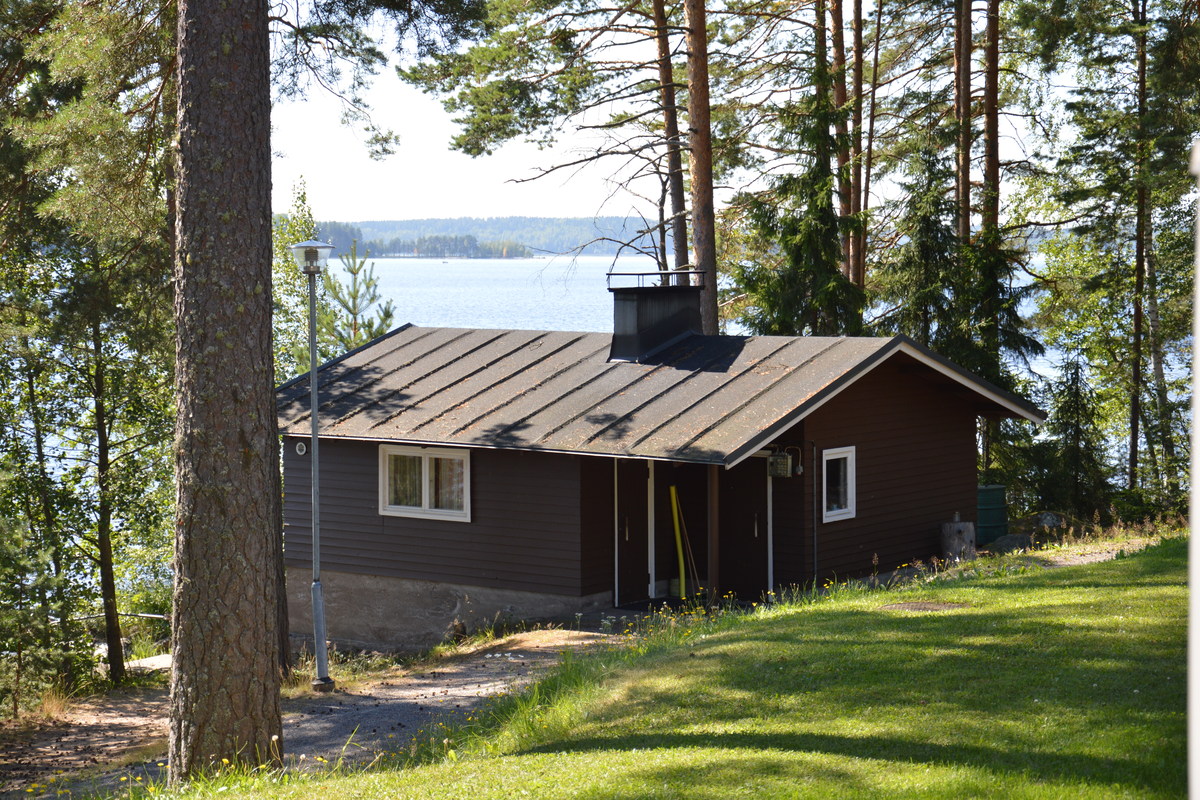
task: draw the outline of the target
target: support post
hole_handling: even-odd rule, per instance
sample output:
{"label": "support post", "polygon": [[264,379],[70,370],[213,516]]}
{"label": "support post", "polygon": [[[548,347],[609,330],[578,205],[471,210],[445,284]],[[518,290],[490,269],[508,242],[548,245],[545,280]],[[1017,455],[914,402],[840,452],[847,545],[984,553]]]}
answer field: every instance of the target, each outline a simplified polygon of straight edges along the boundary
{"label": "support post", "polygon": [[719,540],[720,527],[719,522],[719,479],[721,466],[711,463],[708,468],[708,518],[707,523],[708,545],[708,581],[709,602],[714,603],[719,596],[720,579],[719,572],[719,559],[720,555]]}
{"label": "support post", "polygon": [[613,578],[613,606],[620,606],[620,572],[619,553],[620,545],[619,540],[620,536],[619,505],[619,459],[613,458],[613,567],[614,571]]}
{"label": "support post", "polygon": [[773,592],[775,587],[774,572],[774,537],[773,514],[773,480],[768,469],[766,473],[766,505],[767,527],[767,592]]}
{"label": "support post", "polygon": [[656,565],[656,531],[655,508],[655,478],[654,461],[646,461],[648,470],[647,487],[647,528],[648,590],[647,597],[652,600],[656,597],[657,570]]}
{"label": "support post", "polygon": [[315,674],[310,686],[316,692],[326,692],[334,690],[335,682],[329,677],[328,670],[323,594],[320,580],[319,475],[319,425],[318,368],[316,338],[316,272],[309,272],[309,335],[311,410],[311,508],[313,576],[311,588],[312,611],[314,634]]}

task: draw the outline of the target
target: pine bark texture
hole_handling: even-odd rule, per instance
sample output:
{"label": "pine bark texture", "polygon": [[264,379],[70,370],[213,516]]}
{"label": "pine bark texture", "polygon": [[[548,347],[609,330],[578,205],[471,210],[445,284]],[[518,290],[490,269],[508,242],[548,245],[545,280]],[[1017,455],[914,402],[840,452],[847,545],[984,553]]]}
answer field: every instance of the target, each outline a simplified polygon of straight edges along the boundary
{"label": "pine bark texture", "polygon": [[688,49],[688,103],[694,268],[702,272],[701,315],[702,332],[707,335],[719,334],[715,240],[715,211],[714,206],[707,34],[705,0],[683,0]]}
{"label": "pine bark texture", "polygon": [[96,538],[101,585],[101,596],[104,615],[109,678],[116,686],[125,681],[126,673],[115,579],[112,521],[111,451],[109,439],[109,419],[107,403],[107,385],[101,326],[98,320],[93,320],[91,327],[92,364],[90,378],[96,439],[97,492],[98,496]]}
{"label": "pine bark texture", "polygon": [[957,230],[960,246],[965,246],[970,242],[971,206],[971,185],[970,178],[972,131],[971,87],[972,27],[972,0],[956,0],[954,56],[955,76],[955,112],[957,131],[956,157],[957,163],[957,177],[956,194],[958,206]]}
{"label": "pine bark texture", "polygon": [[999,133],[1000,11],[1001,0],[988,0],[987,6],[986,29],[983,121],[984,119],[984,175],[981,207],[982,239],[993,246],[999,247],[1000,172]]}
{"label": "pine bark texture", "polygon": [[853,58],[851,140],[851,212],[856,218],[850,245],[851,282],[860,288],[865,288],[865,273],[866,221],[863,217],[865,209],[863,147],[864,61],[863,16],[862,0],[853,0],[852,42]]}
{"label": "pine bark texture", "polygon": [[[877,0],[876,7],[872,61],[867,128],[865,142],[865,153],[863,159],[863,169],[860,210],[865,211],[870,208],[870,188],[874,158],[874,148],[877,113],[877,96],[880,79],[880,49],[884,0]],[[867,224],[865,219],[859,229],[860,245],[857,253],[860,267],[856,282],[860,287],[865,286],[865,257],[867,237]]]}
{"label": "pine bark texture", "polygon": [[177,424],[175,444],[177,504],[169,759],[170,778],[175,783],[221,762],[270,763],[278,759],[281,744],[277,558],[281,536],[277,429],[274,412],[271,328],[270,112],[267,5],[263,0],[182,0],[179,5],[178,38],[179,90],[175,282]]}
{"label": "pine bark texture", "polygon": [[665,0],[653,0],[652,5],[656,34],[661,103],[664,122],[664,138],[667,144],[668,179],[671,216],[670,224],[673,251],[674,269],[685,270],[689,267],[685,191],[682,163],[682,150],[683,146],[678,127],[678,107],[665,4]]}
{"label": "pine bark texture", "polygon": [[1143,298],[1145,287],[1146,235],[1149,225],[1149,199],[1147,187],[1146,136],[1143,130],[1147,112],[1147,49],[1145,29],[1147,12],[1145,0],[1134,2],[1134,15],[1137,27],[1133,35],[1136,50],[1138,131],[1135,170],[1136,194],[1135,205],[1135,250],[1133,308],[1131,354],[1131,379],[1127,479],[1127,489],[1134,490],[1139,486],[1139,453],[1141,410],[1141,397],[1143,389],[1142,341],[1143,337]]}
{"label": "pine bark texture", "polygon": [[[829,0],[829,26],[832,49],[832,59],[830,71],[832,75],[833,101],[839,112],[835,121],[836,139],[837,182],[836,186],[839,214],[844,223],[853,213],[851,202],[852,190],[849,184],[850,176],[850,139],[845,112],[847,105],[846,56],[845,48],[843,0]],[[849,229],[843,225],[840,234],[842,262],[842,271],[846,278],[852,280],[853,266],[851,235]]]}

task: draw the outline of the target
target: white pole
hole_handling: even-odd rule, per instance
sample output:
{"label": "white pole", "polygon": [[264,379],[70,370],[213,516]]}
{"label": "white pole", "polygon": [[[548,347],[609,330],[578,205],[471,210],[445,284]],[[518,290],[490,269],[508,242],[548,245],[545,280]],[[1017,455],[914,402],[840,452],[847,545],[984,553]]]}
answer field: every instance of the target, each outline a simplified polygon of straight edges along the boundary
{"label": "white pole", "polygon": [[[1188,671],[1189,681],[1187,705],[1188,745],[1189,781],[1190,797],[1200,798],[1200,728],[1200,632],[1200,549],[1193,529],[1189,534],[1189,572]],[[1191,431],[1190,498],[1189,529],[1200,517],[1200,501],[1195,478],[1196,455],[1200,450],[1200,434],[1197,430],[1197,422],[1200,417],[1200,399],[1198,393],[1200,386],[1195,370],[1197,341],[1200,336],[1200,291],[1194,279],[1193,294],[1193,365],[1191,414]],[[1200,142],[1193,145],[1191,157],[1191,172],[1200,186]],[[1200,272],[1200,213],[1198,213],[1195,232],[1195,249],[1194,263]]]}
{"label": "white pole", "polygon": [[768,464],[766,480],[767,550],[767,592],[774,592],[774,555],[773,551],[774,543],[773,510],[773,481]]}

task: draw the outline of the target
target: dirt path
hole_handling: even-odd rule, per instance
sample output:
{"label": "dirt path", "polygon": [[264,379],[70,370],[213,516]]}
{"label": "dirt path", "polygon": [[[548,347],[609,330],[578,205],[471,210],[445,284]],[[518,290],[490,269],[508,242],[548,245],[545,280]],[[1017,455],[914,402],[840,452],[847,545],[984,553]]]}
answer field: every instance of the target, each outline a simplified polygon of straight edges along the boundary
{"label": "dirt path", "polygon": [[[603,634],[552,629],[516,634],[434,664],[395,673],[373,682],[359,684],[324,695],[310,695],[284,702],[284,736],[288,765],[300,769],[343,760],[370,761],[378,752],[406,747],[414,734],[444,715],[469,711],[489,698],[523,685],[558,661],[564,651],[585,647],[609,639]],[[64,787],[77,797],[123,786],[124,780],[152,780],[161,776],[166,743],[166,690],[147,690],[114,693],[74,705],[58,720],[0,730],[0,797],[60,797]]]}
{"label": "dirt path", "polygon": [[[125,692],[115,692],[75,704],[59,719],[17,726],[10,725],[0,729],[0,796],[54,796],[53,787],[68,777],[120,766],[165,750],[167,692],[163,690],[136,690]],[[31,787],[48,791],[25,792]]]}
{"label": "dirt path", "polygon": [[524,685],[557,662],[563,652],[610,639],[605,634],[558,630],[543,630],[523,633],[506,638],[447,663],[440,663],[328,695],[309,695],[285,708],[284,737],[290,765],[321,758],[331,762],[341,758],[353,761],[371,760],[380,752],[405,748],[415,733],[441,716],[465,713],[479,706],[483,700]]}
{"label": "dirt path", "polygon": [[1112,559],[1122,552],[1128,554],[1136,552],[1160,540],[1155,537],[1144,537],[1115,541],[1088,541],[1061,550],[1055,549],[1037,550],[1031,551],[1022,556],[1022,560],[1029,564],[1047,567],[1059,567],[1098,562]]}

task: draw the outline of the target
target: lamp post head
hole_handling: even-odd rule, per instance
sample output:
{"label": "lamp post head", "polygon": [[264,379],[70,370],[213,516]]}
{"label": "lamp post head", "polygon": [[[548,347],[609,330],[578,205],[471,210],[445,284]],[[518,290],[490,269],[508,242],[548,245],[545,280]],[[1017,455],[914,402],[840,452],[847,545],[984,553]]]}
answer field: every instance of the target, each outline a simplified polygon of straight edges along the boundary
{"label": "lamp post head", "polygon": [[304,274],[319,275],[327,264],[330,252],[335,248],[331,245],[320,241],[310,240],[291,245],[290,248],[297,264]]}

